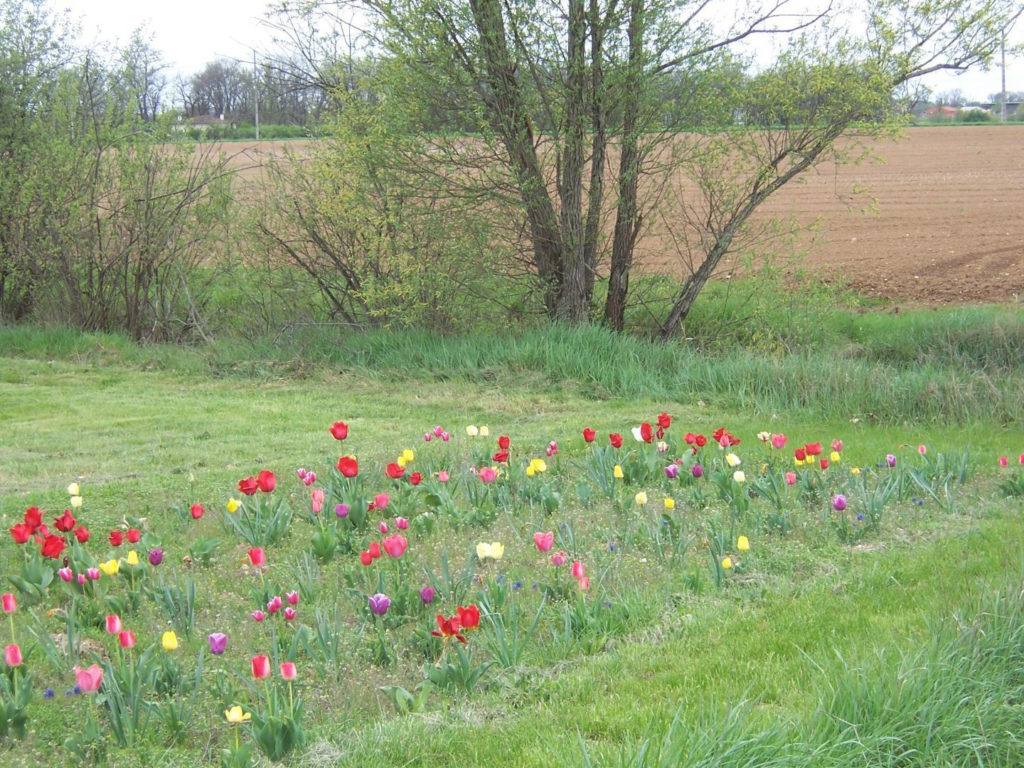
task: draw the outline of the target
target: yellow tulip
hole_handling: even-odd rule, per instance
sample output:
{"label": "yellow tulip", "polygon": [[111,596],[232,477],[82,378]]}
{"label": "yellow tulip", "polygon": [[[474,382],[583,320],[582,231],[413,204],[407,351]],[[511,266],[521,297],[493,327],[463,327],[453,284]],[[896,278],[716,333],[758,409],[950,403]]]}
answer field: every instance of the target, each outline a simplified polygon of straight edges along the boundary
{"label": "yellow tulip", "polygon": [[409,449],[405,449],[402,453],[401,457],[406,463],[414,461],[414,454],[413,450]]}
{"label": "yellow tulip", "polygon": [[648,498],[646,492],[640,490],[635,496],[635,500],[636,504],[642,506],[647,504]]}
{"label": "yellow tulip", "polygon": [[225,711],[225,715],[226,719],[229,724],[238,724],[249,721],[251,718],[251,713],[244,712],[241,706],[236,705]]}
{"label": "yellow tulip", "polygon": [[481,542],[477,544],[476,551],[479,560],[484,560],[486,559],[499,560],[503,557],[504,547],[500,542],[493,542],[489,544],[485,542]]}
{"label": "yellow tulip", "polygon": [[163,649],[166,651],[172,651],[178,649],[178,640],[174,631],[167,631],[163,633],[161,641]]}
{"label": "yellow tulip", "polygon": [[70,498],[70,504],[72,508],[80,508],[83,504],[83,497],[79,495],[75,495]]}
{"label": "yellow tulip", "polygon": [[733,478],[736,483],[741,483],[745,482],[745,474],[742,470],[738,470],[733,473]]}
{"label": "yellow tulip", "polygon": [[77,482],[72,482],[67,488],[67,493],[72,497],[81,495],[80,487]]}
{"label": "yellow tulip", "polygon": [[621,465],[616,464],[613,469],[613,474],[614,478],[619,479],[623,479],[624,477],[623,471]]}
{"label": "yellow tulip", "polygon": [[726,456],[726,460],[727,464],[731,467],[735,467],[741,464],[740,458],[734,453],[729,452]]}
{"label": "yellow tulip", "polygon": [[479,429],[479,435],[483,437],[485,437],[489,436],[489,430],[487,426],[481,426]]}
{"label": "yellow tulip", "polygon": [[537,473],[541,473],[545,472],[547,468],[546,463],[543,459],[537,458],[531,460],[530,466],[532,466]]}
{"label": "yellow tulip", "polygon": [[408,462],[407,461],[404,457],[404,454],[403,456],[399,456],[396,461],[396,463],[399,467],[403,467],[404,468]]}
{"label": "yellow tulip", "polygon": [[850,471],[852,475],[859,475],[861,471],[859,467],[852,467]]}
{"label": "yellow tulip", "polygon": [[535,476],[536,472],[535,467],[531,464],[527,466],[525,471],[527,476],[531,477]]}
{"label": "yellow tulip", "polygon": [[737,544],[737,550],[741,552],[746,552],[749,550],[750,546],[748,538],[742,535],[738,537]]}
{"label": "yellow tulip", "polygon": [[118,573],[119,569],[119,563],[115,558],[107,561],[99,563],[99,567],[102,572],[108,576],[112,576]]}
{"label": "yellow tulip", "polygon": [[138,554],[136,550],[132,550],[127,553],[126,559],[126,563],[130,566],[137,566],[140,562]]}
{"label": "yellow tulip", "polygon": [[668,510],[672,510],[675,508],[675,504],[674,499],[670,497],[666,497],[664,500],[664,507]]}
{"label": "yellow tulip", "polygon": [[226,508],[229,513],[234,513],[241,506],[241,502],[234,498],[230,498],[226,505]]}
{"label": "yellow tulip", "polygon": [[726,570],[731,569],[733,565],[732,561],[730,557],[727,556],[722,559],[721,563],[721,567]]}
{"label": "yellow tulip", "polygon": [[830,454],[830,461],[833,463],[839,463],[841,459],[841,454],[837,451],[832,451]]}
{"label": "yellow tulip", "polygon": [[472,437],[476,437],[479,433],[478,428],[474,425],[468,425],[466,428],[466,432],[468,436]]}

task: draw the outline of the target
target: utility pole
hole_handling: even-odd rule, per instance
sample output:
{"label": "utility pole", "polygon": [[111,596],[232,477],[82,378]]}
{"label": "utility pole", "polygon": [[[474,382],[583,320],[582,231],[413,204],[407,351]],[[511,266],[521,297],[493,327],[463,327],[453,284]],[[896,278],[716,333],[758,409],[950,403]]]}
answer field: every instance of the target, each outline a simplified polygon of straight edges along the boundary
{"label": "utility pole", "polygon": [[1002,33],[1001,44],[1001,122],[1006,122],[1006,105],[1007,97],[1006,74],[1005,39],[1005,28]]}
{"label": "utility pole", "polygon": [[[253,108],[255,111],[256,133],[256,140],[259,141],[259,72],[256,68],[256,52],[254,48],[253,53]],[[1006,89],[1006,84],[1002,88]]]}

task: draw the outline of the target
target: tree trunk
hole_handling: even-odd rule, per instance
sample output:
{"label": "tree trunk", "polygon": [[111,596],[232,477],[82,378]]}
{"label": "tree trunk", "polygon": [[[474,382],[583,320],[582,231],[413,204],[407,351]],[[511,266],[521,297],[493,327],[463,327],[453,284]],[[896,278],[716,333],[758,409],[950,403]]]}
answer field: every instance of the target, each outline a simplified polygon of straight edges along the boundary
{"label": "tree trunk", "polygon": [[561,157],[559,187],[561,208],[560,213],[564,270],[557,311],[558,319],[572,323],[582,323],[589,319],[589,297],[586,292],[587,268],[585,257],[585,236],[583,222],[583,181],[586,107],[586,18],[584,0],[569,0],[566,105],[563,152]]}
{"label": "tree trunk", "polygon": [[631,0],[629,7],[629,58],[626,87],[623,102],[623,133],[619,166],[617,211],[613,237],[610,275],[604,315],[604,322],[615,331],[622,331],[629,284],[629,276],[636,239],[639,231],[638,196],[638,180],[642,157],[638,127],[641,98],[644,38],[643,0]]}
{"label": "tree trunk", "polygon": [[564,278],[564,256],[558,216],[555,211],[536,152],[533,134],[507,41],[500,0],[471,0],[470,4],[484,56],[489,93],[486,97],[491,125],[501,138],[510,158],[520,195],[525,207],[534,254],[534,265],[545,287],[545,306],[548,316],[554,318],[558,314]]}

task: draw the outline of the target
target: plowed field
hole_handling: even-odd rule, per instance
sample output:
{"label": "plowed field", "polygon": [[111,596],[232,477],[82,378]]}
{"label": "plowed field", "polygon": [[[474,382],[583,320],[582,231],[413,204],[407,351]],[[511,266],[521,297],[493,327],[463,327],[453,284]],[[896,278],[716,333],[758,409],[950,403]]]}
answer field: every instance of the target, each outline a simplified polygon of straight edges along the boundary
{"label": "plowed field", "polygon": [[[1024,302],[1024,126],[974,126],[907,129],[904,139],[877,143],[872,150],[882,161],[849,166],[821,165],[797,183],[792,183],[762,208],[761,214],[795,219],[807,225],[815,224],[814,234],[805,238],[798,248],[806,253],[805,266],[842,279],[864,294],[905,302],[931,304],[989,302]],[[648,271],[680,268],[666,256],[668,249],[649,237],[640,243],[639,263]],[[267,142],[242,150],[247,163],[281,152],[281,145]],[[258,178],[258,169],[251,169],[243,175]],[[300,151],[297,141],[287,145]]]}

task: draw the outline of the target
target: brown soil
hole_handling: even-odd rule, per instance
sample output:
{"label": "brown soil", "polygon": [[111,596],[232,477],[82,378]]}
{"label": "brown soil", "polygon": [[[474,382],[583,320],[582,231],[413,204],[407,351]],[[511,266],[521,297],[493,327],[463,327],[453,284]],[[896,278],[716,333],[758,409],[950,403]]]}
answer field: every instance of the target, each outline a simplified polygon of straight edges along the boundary
{"label": "brown soil", "polygon": [[[784,190],[764,208],[763,213],[816,226],[798,247],[805,253],[803,266],[840,279],[866,295],[904,302],[931,304],[990,302],[1024,303],[1024,125],[1020,126],[973,126],[908,129],[902,140],[878,142],[871,149],[880,160],[842,166],[825,164]],[[264,143],[242,147],[246,164],[280,154],[284,146],[302,152],[301,142]],[[642,263],[649,270],[671,269],[669,258],[649,255],[666,252],[648,238],[641,243]],[[258,178],[259,168],[252,168],[243,175]]]}

